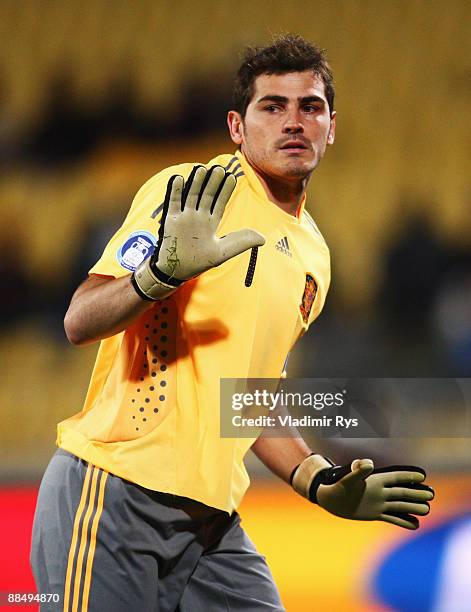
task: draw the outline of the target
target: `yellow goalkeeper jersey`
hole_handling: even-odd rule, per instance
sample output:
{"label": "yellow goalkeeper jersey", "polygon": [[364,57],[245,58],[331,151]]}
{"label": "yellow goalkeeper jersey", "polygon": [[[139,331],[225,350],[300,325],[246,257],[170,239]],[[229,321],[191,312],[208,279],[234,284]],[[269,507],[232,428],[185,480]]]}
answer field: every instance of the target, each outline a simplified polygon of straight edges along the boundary
{"label": "yellow goalkeeper jersey", "polygon": [[[286,213],[268,199],[260,182],[242,154],[216,156],[206,166],[221,165],[237,176],[237,186],[227,206],[218,231],[221,236],[238,229],[253,228],[265,236],[266,244],[260,248],[252,286],[244,286],[251,251],[244,253],[186,283],[167,299],[156,303],[124,331],[101,341],[83,411],[58,424],[58,446],[118,476],[147,488],[190,498],[230,513],[238,506],[250,482],[242,459],[255,439],[220,437],[220,378],[280,378],[286,357],[296,341],[322,310],[330,280],[329,251],[323,238],[302,204],[296,217]],[[139,191],[123,224],[110,241],[90,273],[115,277],[127,276],[152,252],[157,240],[160,217],[168,180],[174,173],[187,177],[195,164],[182,164],[164,170],[149,180]]]}

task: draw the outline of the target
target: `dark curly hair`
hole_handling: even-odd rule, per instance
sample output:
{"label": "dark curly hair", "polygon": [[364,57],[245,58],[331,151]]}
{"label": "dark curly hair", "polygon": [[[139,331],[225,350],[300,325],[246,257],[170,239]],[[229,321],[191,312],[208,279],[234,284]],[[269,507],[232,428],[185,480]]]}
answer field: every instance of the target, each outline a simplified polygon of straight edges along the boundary
{"label": "dark curly hair", "polygon": [[331,113],[334,109],[334,99],[335,95],[332,72],[326,58],[324,50],[306,40],[299,35],[285,34],[276,38],[271,45],[263,47],[248,47],[245,51],[242,62],[236,76],[233,92],[233,98],[234,108],[244,117],[248,106],[254,94],[254,84],[256,77],[262,74],[282,74],[310,70],[324,81],[326,99]]}

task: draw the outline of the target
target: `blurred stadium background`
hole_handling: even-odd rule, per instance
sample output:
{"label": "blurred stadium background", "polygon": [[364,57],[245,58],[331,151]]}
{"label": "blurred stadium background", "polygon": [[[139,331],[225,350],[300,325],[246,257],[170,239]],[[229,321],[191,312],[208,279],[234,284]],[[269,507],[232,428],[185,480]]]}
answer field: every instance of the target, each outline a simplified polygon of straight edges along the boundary
{"label": "blurred stadium background", "polygon": [[[333,281],[325,311],[291,357],[289,376],[471,377],[471,194],[469,177],[471,4],[465,0],[414,0],[250,1],[207,0],[75,1],[4,0],[0,1],[0,360],[3,372],[0,393],[0,591],[35,590],[28,566],[29,537],[37,484],[53,451],[56,422],[80,410],[97,347],[68,347],[61,322],[72,293],[126,213],[132,196],[146,179],[168,165],[183,161],[206,161],[219,152],[235,149],[225,131],[225,114],[231,103],[231,79],[245,44],[263,44],[280,31],[298,32],[327,48],[337,83],[338,139],[311,180],[308,207],[332,249]],[[290,493],[287,487],[271,479],[253,457],[248,460],[254,483],[241,509],[246,529],[271,564],[288,611],[376,612],[389,610],[455,612],[471,611],[471,597],[451,586],[454,563],[460,566],[469,518],[471,454],[468,438],[320,441],[318,449],[342,461],[355,454],[373,456],[379,463],[405,461],[426,465],[438,496],[419,534],[400,533],[386,525],[353,524],[330,517]]]}

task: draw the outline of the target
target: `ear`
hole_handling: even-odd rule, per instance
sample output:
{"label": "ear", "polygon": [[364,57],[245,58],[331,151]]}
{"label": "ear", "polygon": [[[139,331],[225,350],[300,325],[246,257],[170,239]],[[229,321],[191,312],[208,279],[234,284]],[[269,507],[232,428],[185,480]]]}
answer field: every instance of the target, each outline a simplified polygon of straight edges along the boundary
{"label": "ear", "polygon": [[230,136],[234,143],[240,146],[243,141],[243,131],[244,129],[243,120],[240,114],[236,111],[229,111],[227,116],[227,120]]}
{"label": "ear", "polygon": [[334,110],[331,115],[331,119],[329,131],[327,140],[327,144],[330,145],[334,144],[335,137],[336,121],[336,113]]}

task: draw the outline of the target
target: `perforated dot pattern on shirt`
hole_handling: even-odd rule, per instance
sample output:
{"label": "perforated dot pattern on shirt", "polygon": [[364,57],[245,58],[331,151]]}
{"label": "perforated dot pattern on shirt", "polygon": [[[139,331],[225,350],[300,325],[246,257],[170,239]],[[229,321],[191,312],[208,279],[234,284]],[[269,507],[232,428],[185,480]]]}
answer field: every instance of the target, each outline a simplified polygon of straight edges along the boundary
{"label": "perforated dot pattern on shirt", "polygon": [[164,416],[168,398],[169,376],[172,370],[171,366],[175,359],[175,340],[174,333],[176,322],[176,317],[173,305],[167,300],[156,303],[154,307],[145,313],[143,322],[140,327],[139,342],[131,372],[129,404],[129,419],[136,436],[144,435],[149,431],[155,428]]}

